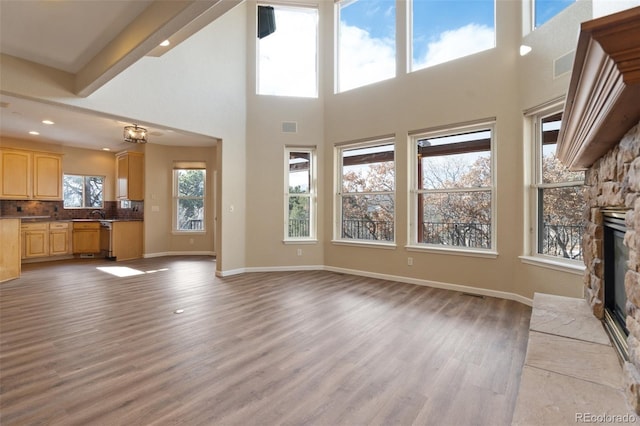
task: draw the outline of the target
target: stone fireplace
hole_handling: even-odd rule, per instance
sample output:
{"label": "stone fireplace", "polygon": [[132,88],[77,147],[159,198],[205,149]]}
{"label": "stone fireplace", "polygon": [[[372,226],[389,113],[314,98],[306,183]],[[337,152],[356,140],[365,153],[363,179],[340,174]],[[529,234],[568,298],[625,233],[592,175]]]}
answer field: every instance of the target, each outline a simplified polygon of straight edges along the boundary
{"label": "stone fireplace", "polygon": [[603,320],[613,343],[618,349],[624,367],[625,390],[629,404],[640,414],[640,6],[622,12],[583,23],[581,30],[558,143],[558,157],[573,170],[586,170],[584,195],[586,203],[584,218],[586,222],[583,246],[586,269],[584,279],[584,296],[596,317]]}

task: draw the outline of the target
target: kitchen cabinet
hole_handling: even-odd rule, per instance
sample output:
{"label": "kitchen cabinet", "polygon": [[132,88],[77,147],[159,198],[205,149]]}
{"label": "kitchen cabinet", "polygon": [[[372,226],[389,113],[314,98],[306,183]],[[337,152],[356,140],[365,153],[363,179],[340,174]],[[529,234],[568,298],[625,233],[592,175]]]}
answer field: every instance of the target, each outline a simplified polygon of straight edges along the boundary
{"label": "kitchen cabinet", "polygon": [[130,152],[127,151],[116,154],[116,174],[117,178],[116,191],[116,198],[119,200],[129,200],[142,201],[144,198],[144,154],[137,152]]}
{"label": "kitchen cabinet", "polygon": [[112,237],[111,246],[112,255],[117,261],[141,258],[143,254],[143,221],[117,221],[112,223],[111,239]]}
{"label": "kitchen cabinet", "polygon": [[69,222],[51,222],[49,225],[49,256],[65,255],[71,253],[70,238],[70,229]]}
{"label": "kitchen cabinet", "polygon": [[62,187],[62,156],[57,154],[41,153],[37,152],[33,154],[33,198],[41,200],[63,200]]}
{"label": "kitchen cabinet", "polygon": [[100,222],[73,222],[73,241],[72,245],[74,254],[81,254],[100,253]]}
{"label": "kitchen cabinet", "polygon": [[0,218],[0,241],[2,241],[2,250],[0,250],[0,282],[18,278],[21,272],[21,228],[19,219],[4,219]]}
{"label": "kitchen cabinet", "polygon": [[49,222],[41,222],[39,223],[29,223],[21,225],[23,247],[22,258],[25,259],[49,256]]}
{"label": "kitchen cabinet", "polygon": [[60,154],[5,148],[0,148],[0,199],[12,199],[23,200],[27,199],[50,200],[62,200],[62,158]]}

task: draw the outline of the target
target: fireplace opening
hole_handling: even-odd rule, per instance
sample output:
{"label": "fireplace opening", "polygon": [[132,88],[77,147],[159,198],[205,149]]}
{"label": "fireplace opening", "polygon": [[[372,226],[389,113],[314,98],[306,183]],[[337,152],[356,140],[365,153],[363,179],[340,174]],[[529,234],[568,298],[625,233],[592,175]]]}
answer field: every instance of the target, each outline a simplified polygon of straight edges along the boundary
{"label": "fireplace opening", "polygon": [[613,343],[622,359],[628,362],[628,350],[627,341],[628,331],[626,325],[626,304],[627,300],[625,288],[625,275],[627,270],[628,250],[624,243],[624,237],[626,229],[624,212],[604,212],[604,300],[605,314],[604,323]]}

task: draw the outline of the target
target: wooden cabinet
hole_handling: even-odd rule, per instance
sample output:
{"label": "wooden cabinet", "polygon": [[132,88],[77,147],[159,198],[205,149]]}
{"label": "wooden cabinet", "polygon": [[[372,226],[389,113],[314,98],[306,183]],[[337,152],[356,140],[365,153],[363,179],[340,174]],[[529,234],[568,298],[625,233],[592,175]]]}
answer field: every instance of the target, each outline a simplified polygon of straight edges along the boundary
{"label": "wooden cabinet", "polygon": [[116,155],[116,174],[117,178],[116,189],[116,198],[120,200],[131,200],[140,201],[144,199],[144,154],[136,152],[121,152]]}
{"label": "wooden cabinet", "polygon": [[70,237],[70,228],[68,222],[51,222],[49,225],[49,255],[52,256],[71,254]]}
{"label": "wooden cabinet", "polygon": [[21,228],[19,219],[0,219],[0,241],[2,241],[2,248],[0,251],[0,282],[2,282],[19,277],[21,272]]}
{"label": "wooden cabinet", "polygon": [[73,254],[79,254],[100,253],[100,222],[73,222]]}
{"label": "wooden cabinet", "polygon": [[63,200],[62,187],[62,157],[56,154],[42,153],[33,153],[33,198],[43,200]]}
{"label": "wooden cabinet", "polygon": [[58,154],[13,149],[9,148],[0,148],[0,199],[19,199],[62,200],[62,156]]}
{"label": "wooden cabinet", "polygon": [[141,258],[143,254],[143,221],[119,221],[113,223],[111,235],[112,241],[112,256],[119,261],[124,260]]}
{"label": "wooden cabinet", "polygon": [[2,182],[0,186],[0,198],[11,199],[27,199],[31,198],[32,181],[32,156],[31,152],[0,148],[0,178]]}
{"label": "wooden cabinet", "polygon": [[34,223],[22,224],[21,228],[22,232],[22,242],[23,247],[22,258],[25,259],[49,256],[49,222],[42,222],[40,223]]}

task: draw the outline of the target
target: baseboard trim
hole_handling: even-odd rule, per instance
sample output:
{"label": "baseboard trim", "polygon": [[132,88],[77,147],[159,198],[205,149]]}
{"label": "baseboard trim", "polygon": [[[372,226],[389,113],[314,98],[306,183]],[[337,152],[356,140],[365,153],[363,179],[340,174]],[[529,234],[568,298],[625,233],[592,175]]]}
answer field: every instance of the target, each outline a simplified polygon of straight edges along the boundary
{"label": "baseboard trim", "polygon": [[221,277],[226,277],[251,272],[284,272],[307,271],[327,271],[351,275],[362,276],[372,278],[405,283],[448,290],[515,301],[528,306],[533,306],[533,300],[515,293],[487,289],[457,284],[448,283],[387,274],[321,265],[304,265],[302,266],[255,267],[240,268],[232,270],[222,271],[216,271],[216,276]]}
{"label": "baseboard trim", "polygon": [[215,252],[209,251],[167,251],[169,252],[146,253],[142,256],[145,258],[151,258],[167,256],[192,256],[196,255],[201,256],[201,255],[208,256],[215,256]]}

